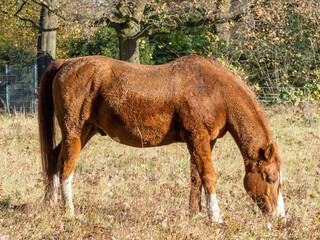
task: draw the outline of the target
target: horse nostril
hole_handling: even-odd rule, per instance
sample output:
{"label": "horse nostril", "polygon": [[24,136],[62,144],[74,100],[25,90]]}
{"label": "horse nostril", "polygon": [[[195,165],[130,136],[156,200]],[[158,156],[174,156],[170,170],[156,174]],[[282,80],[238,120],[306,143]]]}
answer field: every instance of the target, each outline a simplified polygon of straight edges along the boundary
{"label": "horse nostril", "polygon": [[271,184],[274,184],[275,182],[275,180],[271,178],[267,178],[266,181]]}

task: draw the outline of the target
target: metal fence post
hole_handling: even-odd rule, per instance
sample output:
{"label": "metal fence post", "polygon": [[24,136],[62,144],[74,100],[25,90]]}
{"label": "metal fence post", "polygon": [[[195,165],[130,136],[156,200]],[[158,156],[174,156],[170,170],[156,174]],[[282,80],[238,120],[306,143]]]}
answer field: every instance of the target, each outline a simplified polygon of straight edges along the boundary
{"label": "metal fence post", "polygon": [[38,77],[37,64],[35,64],[34,67],[34,77],[35,75],[34,80],[34,104],[35,102],[34,110],[36,114],[38,110],[38,88],[37,90],[38,86]]}
{"label": "metal fence post", "polygon": [[6,86],[6,113],[10,113],[10,103],[9,96],[10,98],[9,89],[9,78],[8,65],[5,65],[5,74],[6,84],[5,82]]}

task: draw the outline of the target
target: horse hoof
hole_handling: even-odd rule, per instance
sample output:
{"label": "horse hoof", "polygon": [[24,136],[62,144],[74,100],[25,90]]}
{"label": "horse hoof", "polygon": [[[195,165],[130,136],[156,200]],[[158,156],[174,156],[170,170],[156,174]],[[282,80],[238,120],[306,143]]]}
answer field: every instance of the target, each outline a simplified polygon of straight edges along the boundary
{"label": "horse hoof", "polygon": [[68,217],[72,217],[74,214],[74,210],[73,206],[69,207],[71,206],[65,206],[65,215]]}
{"label": "horse hoof", "polygon": [[226,223],[222,220],[220,213],[218,216],[217,214],[213,215],[209,214],[209,218],[212,222],[222,224]]}
{"label": "horse hoof", "polygon": [[212,220],[213,222],[221,224],[225,224],[225,223],[221,218],[221,217],[217,219],[212,218]]}

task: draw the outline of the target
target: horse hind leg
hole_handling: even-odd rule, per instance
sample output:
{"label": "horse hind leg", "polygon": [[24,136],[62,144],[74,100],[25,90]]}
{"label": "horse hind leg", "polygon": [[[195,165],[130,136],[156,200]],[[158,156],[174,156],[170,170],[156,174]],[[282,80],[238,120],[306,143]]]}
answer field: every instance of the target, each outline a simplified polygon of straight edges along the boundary
{"label": "horse hind leg", "polygon": [[61,173],[62,173],[60,177],[61,183],[62,196],[64,204],[66,211],[73,215],[74,211],[74,208],[72,200],[72,181],[74,170],[75,170],[76,162],[81,150],[86,144],[97,132],[95,128],[90,124],[85,124],[82,130],[81,137],[73,136],[68,136],[63,138],[62,143],[60,158],[61,166]]}
{"label": "horse hind leg", "polygon": [[74,171],[75,169],[76,161],[80,153],[81,149],[81,142],[80,137],[67,137],[62,139],[62,144],[59,159],[62,164],[60,178],[61,184],[62,196],[64,204],[66,211],[71,213],[72,214],[74,213],[74,209],[72,199],[72,189],[71,185]]}

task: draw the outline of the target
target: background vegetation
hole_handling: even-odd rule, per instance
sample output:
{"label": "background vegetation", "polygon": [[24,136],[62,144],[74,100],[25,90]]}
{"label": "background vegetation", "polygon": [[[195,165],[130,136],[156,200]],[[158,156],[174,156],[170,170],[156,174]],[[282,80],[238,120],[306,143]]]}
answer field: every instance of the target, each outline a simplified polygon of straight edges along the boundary
{"label": "background vegetation", "polygon": [[[11,0],[0,3],[0,26],[3,33],[0,37],[0,64],[27,64],[38,60],[44,55],[50,55],[45,65],[53,58],[66,58],[98,54],[144,64],[161,64],[184,55],[196,54],[217,59],[248,82],[260,95],[277,94],[277,100],[287,100],[297,103],[304,100],[320,99],[320,2],[316,0],[304,0],[300,1],[288,0],[275,1],[271,0],[225,0],[207,1],[203,0],[187,1],[142,0],[130,1],[75,1],[53,0],[40,1],[36,0]],[[52,15],[44,15],[43,8]],[[50,28],[46,25],[46,21],[52,23]],[[44,33],[56,33],[46,37]],[[42,15],[42,22],[38,19]]]}

